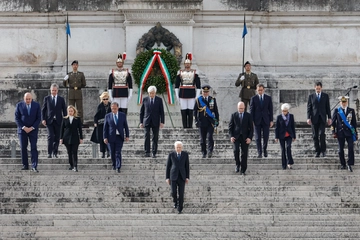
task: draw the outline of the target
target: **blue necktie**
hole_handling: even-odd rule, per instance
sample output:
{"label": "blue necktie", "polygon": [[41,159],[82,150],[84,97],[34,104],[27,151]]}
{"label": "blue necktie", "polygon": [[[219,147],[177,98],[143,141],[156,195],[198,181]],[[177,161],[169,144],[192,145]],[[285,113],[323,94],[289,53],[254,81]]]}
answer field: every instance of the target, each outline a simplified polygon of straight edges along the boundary
{"label": "blue necktie", "polygon": [[116,114],[114,114],[114,117],[116,125],[117,125],[118,121],[118,118]]}
{"label": "blue necktie", "polygon": [[320,100],[320,94],[318,93],[317,95],[319,96],[317,97],[319,102]]}
{"label": "blue necktie", "polygon": [[28,115],[30,115],[30,109],[31,109],[29,104],[28,106],[27,104]]}
{"label": "blue necktie", "polygon": [[260,99],[261,107],[263,104],[263,98],[261,94]]}
{"label": "blue necktie", "polygon": [[52,103],[54,107],[55,105],[55,97],[52,97]]}
{"label": "blue necktie", "polygon": [[179,152],[177,155],[178,160],[180,160],[181,156],[181,154]]}

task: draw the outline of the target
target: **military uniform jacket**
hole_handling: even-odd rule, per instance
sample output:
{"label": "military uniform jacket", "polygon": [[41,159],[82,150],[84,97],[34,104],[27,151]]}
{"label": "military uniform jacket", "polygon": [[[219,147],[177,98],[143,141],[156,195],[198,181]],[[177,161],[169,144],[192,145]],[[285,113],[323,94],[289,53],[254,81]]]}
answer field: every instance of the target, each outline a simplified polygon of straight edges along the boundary
{"label": "military uniform jacket", "polygon": [[[345,124],[340,115],[337,107],[334,111],[332,118],[332,125],[331,130],[332,128],[332,133],[337,135],[338,138],[345,137],[351,137],[352,135],[351,131]],[[355,111],[354,109],[347,107],[346,112],[344,112],[345,116],[352,127],[354,127],[357,137],[357,125]]]}
{"label": "military uniform jacket", "polygon": [[204,98],[201,96],[197,98],[195,103],[194,110],[195,123],[197,127],[207,127],[210,125],[214,126],[216,122],[213,118],[206,113],[205,109],[202,109],[201,105],[198,98],[202,98],[208,109],[214,114],[217,121],[218,123],[219,119],[219,115],[218,110],[216,99],[210,96],[208,96],[208,101],[206,102]]}
{"label": "military uniform jacket", "polygon": [[[235,84],[237,87],[240,86],[242,87],[240,92],[239,97],[242,99],[249,99],[256,94],[256,87],[259,82],[257,75],[254,73],[250,72],[250,74],[245,73],[241,73],[238,78]],[[245,78],[246,79],[242,80],[240,79],[244,74]]]}
{"label": "military uniform jacket", "polygon": [[69,78],[68,79],[63,81],[63,85],[66,87],[69,87],[69,94],[68,98],[71,99],[82,99],[82,93],[81,88],[83,88],[86,86],[86,82],[85,77],[83,72],[81,72],[77,71],[76,73],[72,72],[69,72],[68,74]]}

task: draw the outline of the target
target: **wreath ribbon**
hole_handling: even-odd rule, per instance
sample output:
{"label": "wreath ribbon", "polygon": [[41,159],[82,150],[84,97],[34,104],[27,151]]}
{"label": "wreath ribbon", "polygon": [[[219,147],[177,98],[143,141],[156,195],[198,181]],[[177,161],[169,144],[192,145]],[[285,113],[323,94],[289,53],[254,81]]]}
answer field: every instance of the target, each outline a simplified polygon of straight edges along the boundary
{"label": "wreath ribbon", "polygon": [[168,103],[170,104],[174,104],[175,100],[174,94],[173,87],[171,83],[171,79],[169,71],[164,60],[160,57],[161,51],[157,50],[154,50],[153,53],[154,54],[147,64],[141,77],[140,80],[137,103],[142,104],[143,95],[142,93],[145,86],[147,80],[153,68],[154,62],[158,61],[160,68],[165,80],[166,85],[166,89],[168,97]]}

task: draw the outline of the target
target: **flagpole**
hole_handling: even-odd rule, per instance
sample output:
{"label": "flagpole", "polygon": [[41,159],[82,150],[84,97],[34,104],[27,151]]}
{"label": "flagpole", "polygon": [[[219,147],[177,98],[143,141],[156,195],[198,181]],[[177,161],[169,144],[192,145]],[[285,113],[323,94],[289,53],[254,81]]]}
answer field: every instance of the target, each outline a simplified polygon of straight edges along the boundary
{"label": "flagpole", "polygon": [[247,32],[248,31],[244,29],[246,29],[245,16],[245,11],[244,14],[244,27],[242,36],[243,42],[243,49],[242,64],[242,73],[244,73],[244,68],[245,60],[244,62],[245,48],[245,36]]}
{"label": "flagpole", "polygon": [[[69,34],[68,36],[68,31],[66,31],[66,75],[68,72],[68,40]],[[68,14],[67,12],[66,21],[66,28],[68,28]]]}

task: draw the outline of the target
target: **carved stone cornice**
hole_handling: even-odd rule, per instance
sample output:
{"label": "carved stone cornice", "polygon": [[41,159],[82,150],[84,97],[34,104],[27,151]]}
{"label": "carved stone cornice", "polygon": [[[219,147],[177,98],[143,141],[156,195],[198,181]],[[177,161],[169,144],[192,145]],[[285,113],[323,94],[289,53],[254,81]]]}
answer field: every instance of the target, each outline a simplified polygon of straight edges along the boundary
{"label": "carved stone cornice", "polygon": [[154,25],[159,22],[163,24],[182,25],[193,25],[194,23],[193,17],[194,19],[195,10],[123,10],[122,12],[125,17],[124,25],[135,25],[139,24],[144,25]]}
{"label": "carved stone cornice", "polygon": [[156,10],[161,9],[170,10],[175,9],[190,10],[188,9],[198,10],[202,9],[202,4],[203,0],[145,0],[147,1],[141,0],[116,0],[115,3],[117,6],[119,11],[120,10],[136,9],[151,10]]}

